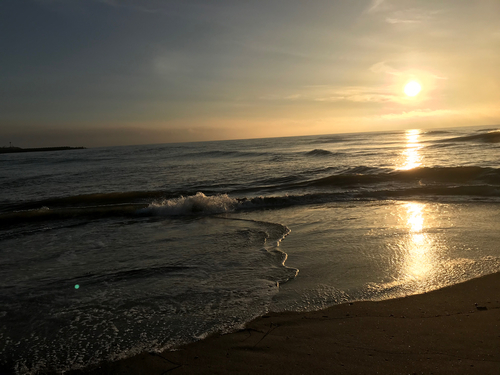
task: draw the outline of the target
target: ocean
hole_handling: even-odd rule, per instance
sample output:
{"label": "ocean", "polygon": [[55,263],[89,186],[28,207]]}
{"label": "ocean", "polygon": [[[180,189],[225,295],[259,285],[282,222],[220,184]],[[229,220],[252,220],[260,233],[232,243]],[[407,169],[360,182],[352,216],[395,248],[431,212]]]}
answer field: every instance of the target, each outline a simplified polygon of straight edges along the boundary
{"label": "ocean", "polygon": [[23,375],[47,371],[62,372],[91,364],[123,358],[145,351],[161,351],[204,338],[213,332],[229,332],[243,327],[245,323],[270,311],[309,311],[351,301],[387,299],[430,291],[500,270],[500,127],[491,126],[432,130],[412,130],[210,142],[146,145],[0,155],[0,367]]}

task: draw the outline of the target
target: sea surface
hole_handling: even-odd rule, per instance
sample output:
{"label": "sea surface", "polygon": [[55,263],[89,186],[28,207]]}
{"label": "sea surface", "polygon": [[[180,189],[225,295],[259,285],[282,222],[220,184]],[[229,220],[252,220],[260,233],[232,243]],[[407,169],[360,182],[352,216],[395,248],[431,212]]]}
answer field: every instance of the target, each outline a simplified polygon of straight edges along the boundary
{"label": "sea surface", "polygon": [[429,291],[500,270],[500,127],[484,127],[344,134],[300,137],[118,147],[64,151],[0,155],[0,368],[23,374],[74,369],[90,364],[127,357],[143,351],[160,351],[200,339],[212,333],[235,331],[252,319],[272,311],[310,311],[349,301],[380,300]]}

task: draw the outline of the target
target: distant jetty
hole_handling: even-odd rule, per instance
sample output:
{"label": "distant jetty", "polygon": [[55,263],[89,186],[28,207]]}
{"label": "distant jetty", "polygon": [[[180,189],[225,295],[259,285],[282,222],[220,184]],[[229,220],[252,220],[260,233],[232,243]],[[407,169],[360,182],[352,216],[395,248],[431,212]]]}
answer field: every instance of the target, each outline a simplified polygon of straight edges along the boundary
{"label": "distant jetty", "polygon": [[87,149],[84,147],[54,147],[34,148],[30,148],[10,147],[1,147],[0,150],[0,154],[5,153],[15,153],[36,152],[58,151],[74,150],[83,149]]}

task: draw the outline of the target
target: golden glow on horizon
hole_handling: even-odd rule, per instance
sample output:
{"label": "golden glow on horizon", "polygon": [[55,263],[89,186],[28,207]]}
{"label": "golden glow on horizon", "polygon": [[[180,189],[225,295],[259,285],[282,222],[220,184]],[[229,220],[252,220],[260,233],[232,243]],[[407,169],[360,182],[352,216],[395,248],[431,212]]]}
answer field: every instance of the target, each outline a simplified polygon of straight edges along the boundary
{"label": "golden glow on horizon", "polygon": [[411,81],[407,83],[404,88],[404,93],[408,96],[413,97],[417,95],[421,90],[421,86],[418,82],[414,81]]}
{"label": "golden glow on horizon", "polygon": [[422,147],[420,143],[420,135],[421,131],[418,129],[406,130],[406,147],[403,153],[404,161],[404,165],[399,169],[407,170],[415,168],[421,166],[421,156],[419,151]]}

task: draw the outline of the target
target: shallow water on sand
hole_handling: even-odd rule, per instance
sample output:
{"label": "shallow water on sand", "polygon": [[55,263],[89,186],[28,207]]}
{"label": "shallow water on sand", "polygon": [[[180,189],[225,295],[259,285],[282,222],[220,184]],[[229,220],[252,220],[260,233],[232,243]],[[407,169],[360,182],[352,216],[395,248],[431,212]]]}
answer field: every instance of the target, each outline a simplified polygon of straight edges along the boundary
{"label": "shallow water on sand", "polygon": [[[379,300],[426,292],[488,274],[500,271],[500,250],[498,246],[498,234],[500,230],[500,211],[497,205],[481,203],[458,204],[415,201],[384,201],[380,202],[346,202],[304,207],[296,207],[260,213],[260,217],[270,221],[285,217],[292,232],[281,245],[281,250],[288,254],[287,265],[301,269],[298,277],[281,286],[280,291],[273,299],[271,309],[275,311],[302,311],[315,310],[344,302],[360,300]],[[256,213],[252,212],[243,216],[252,218]]]}

